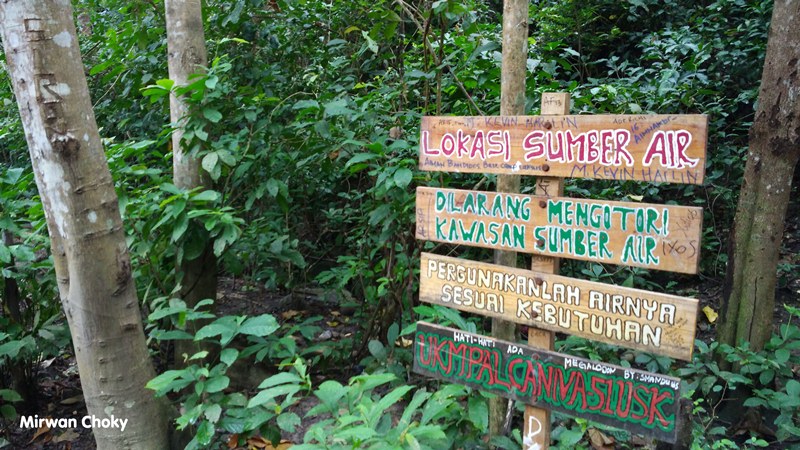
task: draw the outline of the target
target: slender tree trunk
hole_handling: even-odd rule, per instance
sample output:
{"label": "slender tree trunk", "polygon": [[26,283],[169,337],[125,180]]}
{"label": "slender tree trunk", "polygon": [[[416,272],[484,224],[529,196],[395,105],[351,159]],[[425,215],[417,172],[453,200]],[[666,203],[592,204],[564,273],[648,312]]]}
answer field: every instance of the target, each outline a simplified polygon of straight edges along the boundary
{"label": "slender tree trunk", "polygon": [[793,174],[800,155],[800,0],[775,1],[755,120],[750,132],[750,147],[731,240],[720,325],[718,331],[718,341],[734,345],[748,341],[753,349],[762,349],[772,333],[775,302],[776,274],[786,211],[790,196]]}
{"label": "slender tree trunk", "polygon": [[[528,0],[505,0],[503,10],[503,30],[501,88],[501,115],[521,115],[525,113],[525,83],[527,52],[528,22]],[[508,408],[508,400],[499,397],[490,400],[490,435],[503,435]],[[492,318],[492,336],[503,340],[515,341],[515,323]],[[496,191],[516,193],[520,191],[520,175],[498,175]],[[513,252],[496,250],[494,254],[494,263],[516,268],[517,253]]]}
{"label": "slender tree trunk", "polygon": [[146,346],[139,306],[115,191],[93,114],[74,26],[71,2],[63,0],[27,0],[0,2],[0,24],[10,76],[19,107],[37,184],[46,215],[61,300],[70,328],[84,396],[89,414],[97,417],[127,420],[125,430],[93,428],[98,449],[168,449],[169,422],[164,405],[144,386],[155,374]]}
{"label": "slender tree trunk", "polygon": [[[192,74],[203,73],[207,64],[207,54],[205,44],[201,4],[200,0],[165,0],[169,76],[176,86],[187,85]],[[184,99],[173,94],[170,98],[170,112],[172,124],[177,124],[172,134],[173,154],[173,183],[179,188],[188,190],[200,187],[211,188],[211,182],[207,173],[202,169],[200,158],[187,152],[182,141],[184,135],[182,127],[186,117],[190,112],[190,106]],[[178,260],[177,278],[181,286],[179,296],[191,307],[207,297],[216,300],[216,258],[213,251],[212,242],[209,241],[201,255],[193,260]],[[191,354],[198,349],[189,341],[176,341],[176,362],[180,363],[182,354]],[[200,324],[190,324],[194,327],[187,331],[194,332]]]}

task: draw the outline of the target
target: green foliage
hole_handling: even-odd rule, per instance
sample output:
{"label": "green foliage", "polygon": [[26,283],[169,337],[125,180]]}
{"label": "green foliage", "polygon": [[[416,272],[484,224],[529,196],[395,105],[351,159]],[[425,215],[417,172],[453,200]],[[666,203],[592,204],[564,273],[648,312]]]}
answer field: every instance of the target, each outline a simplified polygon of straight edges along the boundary
{"label": "green foliage", "polygon": [[[241,442],[254,435],[269,436],[276,444],[279,440],[281,430],[293,432],[299,421],[297,414],[285,411],[297,402],[296,394],[311,387],[309,373],[303,360],[298,358],[280,367],[286,369],[264,379],[258,386],[255,395],[251,396],[237,390],[229,389],[231,381],[228,372],[239,359],[245,364],[253,363],[246,348],[240,351],[233,343],[235,339],[263,338],[274,333],[279,327],[273,316],[265,314],[256,317],[234,316],[223,316],[200,328],[194,336],[179,330],[153,329],[151,335],[158,340],[189,339],[219,346],[218,360],[208,361],[208,350],[199,351],[193,355],[186,355],[186,368],[168,370],[148,382],[147,387],[161,397],[173,391],[179,393],[178,401],[182,414],[176,419],[177,429],[191,428],[193,436],[186,449],[197,449],[222,444],[223,440],[218,430],[237,435]],[[206,299],[190,310],[181,300],[171,299],[169,304],[155,310],[149,317],[150,322],[167,318],[180,326],[189,321],[213,318],[211,314],[202,312],[211,302]]]}
{"label": "green foliage", "polygon": [[[187,86],[177,88],[167,78],[163,3],[84,0],[77,2],[81,45],[95,108],[118,193],[139,294],[150,313],[148,329],[154,343],[187,338],[219,346],[219,358],[208,362],[202,353],[188,356],[188,368],[162,374],[150,383],[161,395],[172,394],[185,409],[179,426],[195,431],[194,447],[219,443],[223,432],[274,437],[295,427],[302,419],[286,411],[309,386],[310,372],[347,360],[356,360],[368,371],[344,385],[329,379],[314,391],[323,406],[308,416],[324,419],[306,434],[306,445],[395,447],[476,448],[485,432],[485,401],[465,388],[447,385],[435,392],[398,386],[407,378],[411,352],[401,344],[417,318],[476,332],[483,322],[448,308],[417,304],[419,251],[443,247],[414,240],[414,189],[417,185],[493,189],[493,177],[418,171],[416,135],[421,115],[497,114],[500,102],[501,30],[499,1],[445,0],[431,2],[279,0],[241,0],[203,4],[210,65]],[[704,113],[709,115],[708,170],[703,186],[661,186],[634,182],[568,181],[565,191],[570,196],[703,206],[702,271],[713,278],[726,267],[725,249],[738,193],[763,57],[771,1],[559,1],[541,0],[530,4],[527,111],[535,114],[542,91],[569,91],[575,113]],[[24,357],[34,361],[65,346],[51,258],[44,258],[49,242],[8,80],[0,74],[0,156],[0,232],[10,232],[12,244],[0,242],[1,283],[17,282],[23,303],[16,324],[4,313],[0,353],[4,365]],[[774,414],[781,438],[797,436],[796,381],[785,370],[796,361],[796,326],[788,324],[763,352],[698,343],[698,357],[681,370],[696,398],[696,442],[718,448],[733,445],[716,422],[718,397],[737,388],[750,390],[748,404]],[[280,324],[266,317],[214,316],[172,298],[181,280],[174,261],[194,258],[211,242],[223,275],[251,280],[269,289],[290,289],[313,282],[351,296],[359,336],[339,341],[318,341],[321,316]],[[563,274],[657,291],[672,291],[675,281],[645,270],[564,261]],[[172,185],[170,134],[175,125],[183,127],[185,143],[214,182],[213,190],[182,191]],[[667,372],[673,361],[570,337],[561,342],[561,350],[595,359]],[[263,382],[256,393],[236,393],[228,385],[232,363],[247,360],[286,368]],[[554,429],[553,438],[562,448],[581,446],[587,422],[573,421]],[[172,93],[185,96],[193,108],[181,124],[170,124],[167,97]],[[721,352],[743,372],[719,370],[710,355]],[[194,337],[185,333],[187,322],[210,320]],[[518,435],[495,442],[505,448],[522,442]],[[462,254],[485,256],[486,251],[458,248]]]}
{"label": "green foliage", "polygon": [[[774,334],[763,350],[755,352],[750,349],[748,343],[735,347],[713,343],[709,345],[696,340],[697,352],[693,361],[678,372],[687,384],[687,389],[695,404],[694,414],[699,420],[695,421],[693,432],[696,448],[704,448],[712,443],[718,448],[731,448],[724,438],[729,432],[715,421],[724,395],[732,391],[742,392],[747,396],[743,403],[744,407],[758,409],[763,416],[776,416],[774,423],[776,435],[779,441],[796,440],[800,435],[800,418],[797,405],[800,386],[791,368],[800,363],[797,351],[800,347],[800,328],[791,322],[800,316],[800,310],[787,306],[790,316],[790,322],[781,325],[779,334]],[[721,370],[714,357],[715,352],[723,355],[726,361],[734,364],[735,371]],[[755,437],[750,444],[761,447]]]}
{"label": "green foliage", "polygon": [[[415,386],[408,385],[391,387],[386,385],[398,380],[392,373],[354,376],[346,386],[332,380],[323,382],[313,393],[321,402],[307,413],[305,417],[317,417],[322,419],[309,428],[304,437],[304,443],[293,447],[300,449],[335,449],[358,448],[389,449],[417,448],[428,449],[451,448],[473,448],[479,437],[485,433],[488,425],[488,407],[484,397],[469,396],[466,416],[461,402],[468,392],[468,388],[456,385],[446,385],[434,392],[429,392],[425,389],[417,389],[408,401],[404,400]],[[384,391],[380,396],[375,391]]]}

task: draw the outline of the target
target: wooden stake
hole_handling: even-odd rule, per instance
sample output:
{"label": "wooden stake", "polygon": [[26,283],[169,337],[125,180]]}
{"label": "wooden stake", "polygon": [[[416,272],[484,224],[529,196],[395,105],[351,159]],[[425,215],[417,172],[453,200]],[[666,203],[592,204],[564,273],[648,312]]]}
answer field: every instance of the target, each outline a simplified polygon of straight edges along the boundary
{"label": "wooden stake", "polygon": [[[550,410],[526,406],[524,419],[523,450],[538,450],[550,448]],[[543,93],[541,103],[541,115],[560,115],[569,113],[570,97],[568,93]],[[536,182],[535,189],[535,195],[552,197],[561,196],[563,192],[563,179],[551,177],[539,177]],[[533,328],[529,328],[528,335],[528,344],[533,347],[549,350],[553,350],[554,336],[553,332]],[[542,272],[555,274],[559,272],[559,259],[534,255],[532,259],[532,270]]]}
{"label": "wooden stake", "polygon": [[[501,85],[501,115],[523,115],[525,106],[525,84],[528,30],[528,0],[504,0],[503,13],[503,31]],[[508,401],[499,397],[490,400],[490,435],[499,435],[503,433]],[[498,319],[492,319],[492,337],[514,341],[516,324]],[[496,190],[500,192],[509,192],[518,193],[520,188],[520,175],[498,175]],[[507,251],[495,251],[494,260],[496,264],[516,267],[516,253]]]}

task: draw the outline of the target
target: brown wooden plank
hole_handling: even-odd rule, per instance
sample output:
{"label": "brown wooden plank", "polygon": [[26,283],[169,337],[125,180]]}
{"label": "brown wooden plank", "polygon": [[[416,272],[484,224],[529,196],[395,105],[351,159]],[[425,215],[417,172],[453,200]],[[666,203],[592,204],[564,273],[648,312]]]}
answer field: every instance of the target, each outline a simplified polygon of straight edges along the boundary
{"label": "brown wooden plank", "polygon": [[674,443],[679,420],[677,414],[680,396],[680,379],[580,358],[422,322],[418,322],[414,340],[414,372],[487,391],[508,398],[627,430],[631,432]]}
{"label": "brown wooden plank", "polygon": [[420,170],[547,176],[694,184],[703,184],[707,136],[707,115],[565,115],[560,116],[428,116],[422,118],[420,140]]}
{"label": "brown wooden plank", "polygon": [[494,317],[543,329],[571,334],[594,340],[685,360],[691,360],[695,334],[698,301],[694,299],[542,273],[426,253],[422,253],[420,275],[420,300],[490,317]]}
{"label": "brown wooden plank", "polygon": [[701,208],[637,203],[578,199],[559,197],[551,198],[514,194],[418,187],[416,201],[416,237],[420,239],[553,256],[685,273],[697,273],[703,216]]}

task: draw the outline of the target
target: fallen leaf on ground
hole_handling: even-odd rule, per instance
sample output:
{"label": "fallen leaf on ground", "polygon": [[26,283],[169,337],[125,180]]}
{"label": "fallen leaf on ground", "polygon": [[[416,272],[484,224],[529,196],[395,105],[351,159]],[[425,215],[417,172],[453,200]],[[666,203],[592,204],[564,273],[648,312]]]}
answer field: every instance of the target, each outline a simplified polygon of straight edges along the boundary
{"label": "fallen leaf on ground", "polygon": [[294,317],[303,314],[299,311],[293,310],[288,310],[281,313],[281,317],[286,320],[288,320]]}
{"label": "fallen leaf on ground", "polygon": [[594,450],[614,450],[615,446],[614,447],[615,442],[613,438],[606,435],[601,431],[595,428],[590,428],[588,431],[589,438],[591,445]]}
{"label": "fallen leaf on ground", "polygon": [[78,403],[83,401],[83,396],[81,395],[78,395],[71,397],[61,400],[60,403],[62,405],[70,405]]}
{"label": "fallen leaf on ground", "polygon": [[702,309],[707,318],[709,322],[710,323],[714,324],[718,317],[718,313],[715,312],[711,307],[707,306],[706,306]]}
{"label": "fallen leaf on ground", "polygon": [[40,427],[39,427],[29,442],[30,443],[37,439],[39,437],[50,431],[49,427],[45,425],[44,425]]}
{"label": "fallen leaf on ground", "polygon": [[57,443],[62,442],[67,442],[72,441],[80,437],[80,435],[76,432],[74,430],[70,429],[53,439],[53,442]]}
{"label": "fallen leaf on ground", "polygon": [[237,447],[238,443],[238,433],[236,434],[232,434],[228,439],[227,445],[229,449],[233,449]]}

